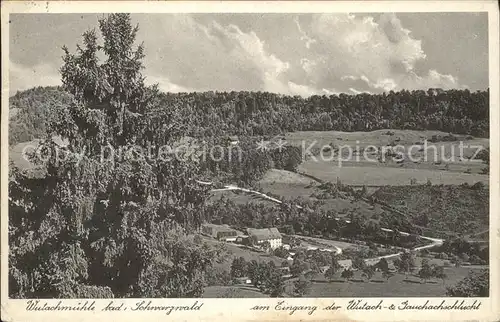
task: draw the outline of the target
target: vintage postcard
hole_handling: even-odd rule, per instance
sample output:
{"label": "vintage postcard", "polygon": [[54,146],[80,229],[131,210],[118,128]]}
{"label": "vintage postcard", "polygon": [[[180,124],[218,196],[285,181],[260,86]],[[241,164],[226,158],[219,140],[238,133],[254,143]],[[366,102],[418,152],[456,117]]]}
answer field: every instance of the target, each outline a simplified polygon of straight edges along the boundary
{"label": "vintage postcard", "polygon": [[125,321],[148,320],[199,321],[500,321],[499,267],[499,13],[496,1],[237,2],[81,1],[3,1],[2,9],[1,217],[1,321]]}

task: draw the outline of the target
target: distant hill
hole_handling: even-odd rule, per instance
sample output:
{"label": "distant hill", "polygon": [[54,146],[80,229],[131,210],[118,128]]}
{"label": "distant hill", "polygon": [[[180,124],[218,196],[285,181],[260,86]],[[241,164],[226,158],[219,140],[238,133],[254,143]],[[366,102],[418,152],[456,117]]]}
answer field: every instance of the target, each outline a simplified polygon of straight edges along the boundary
{"label": "distant hill", "polygon": [[[160,93],[148,112],[149,117],[155,118],[154,124],[175,124],[182,129],[183,135],[199,137],[234,135],[272,135],[298,131],[372,131],[381,129],[428,130],[470,135],[477,137],[489,137],[489,91],[447,90],[432,90],[425,91],[405,91],[374,94],[316,96],[306,98],[263,92],[226,92]],[[71,96],[58,87],[38,87],[19,92],[10,99],[10,110],[15,112],[15,116],[11,118],[10,144],[29,141],[40,137],[45,133],[47,121],[57,108],[63,108],[71,102]]]}
{"label": "distant hill", "polygon": [[19,92],[9,98],[9,144],[14,145],[21,142],[26,142],[44,137],[46,133],[46,123],[58,109],[67,107],[71,102],[71,95],[62,90],[60,87],[37,87]]}
{"label": "distant hill", "polygon": [[489,188],[479,183],[473,186],[465,185],[435,185],[429,186],[425,185],[405,186],[389,186],[383,187],[373,194],[374,197],[393,206],[405,212],[411,213],[415,224],[440,231],[448,231],[463,235],[487,229],[489,225]]}

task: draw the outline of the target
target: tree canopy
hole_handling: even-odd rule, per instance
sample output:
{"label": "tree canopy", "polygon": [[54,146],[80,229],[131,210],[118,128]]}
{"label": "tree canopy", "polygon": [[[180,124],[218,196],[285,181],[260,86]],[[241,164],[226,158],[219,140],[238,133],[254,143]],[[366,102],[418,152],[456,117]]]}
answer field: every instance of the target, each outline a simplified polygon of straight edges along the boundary
{"label": "tree canopy", "polygon": [[[199,297],[203,291],[204,273],[219,257],[223,250],[194,242],[186,233],[199,227],[207,190],[193,181],[201,174],[196,162],[187,162],[181,158],[163,159],[148,159],[112,154],[110,162],[103,162],[101,152],[102,146],[128,147],[134,144],[155,143],[157,137],[151,135],[151,121],[147,116],[158,94],[155,87],[145,87],[142,73],[143,46],[134,47],[138,27],[132,27],[129,14],[111,14],[98,21],[103,42],[99,43],[96,31],[88,31],[83,36],[83,43],[73,54],[65,47],[61,74],[64,88],[73,98],[68,108],[58,110],[59,115],[47,125],[51,133],[67,138],[70,144],[64,149],[65,158],[55,158],[55,148],[60,154],[62,150],[49,135],[44,143],[53,153],[46,165],[47,173],[43,178],[35,179],[24,176],[14,169],[10,173],[9,192],[10,297]],[[167,136],[160,137],[162,141],[174,139],[176,132],[170,131]],[[106,59],[100,61],[100,52]]]}
{"label": "tree canopy", "polygon": [[489,297],[489,269],[483,269],[479,271],[474,270],[470,270],[469,275],[455,285],[455,286],[447,288],[447,295],[454,297]]}

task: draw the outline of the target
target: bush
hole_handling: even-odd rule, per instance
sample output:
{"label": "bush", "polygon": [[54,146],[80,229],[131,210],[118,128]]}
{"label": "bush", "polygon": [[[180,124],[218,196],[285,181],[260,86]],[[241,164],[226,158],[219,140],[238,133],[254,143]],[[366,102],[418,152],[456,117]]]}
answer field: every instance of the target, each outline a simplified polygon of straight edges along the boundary
{"label": "bush", "polygon": [[488,149],[483,149],[479,152],[478,152],[475,158],[476,159],[482,160],[486,163],[489,163],[489,154],[490,154]]}
{"label": "bush", "polygon": [[471,255],[469,258],[469,262],[473,265],[485,265],[486,263],[487,262],[479,257],[480,256],[475,255]]}
{"label": "bush", "polygon": [[210,268],[212,269],[207,270],[206,275],[205,282],[207,286],[228,286],[233,284],[233,280],[229,272],[220,268],[214,267]]}
{"label": "bush", "polygon": [[279,247],[274,250],[273,251],[273,255],[281,258],[285,258],[285,259],[289,256],[289,252],[283,247],[281,247],[283,246]]}
{"label": "bush", "polygon": [[489,297],[489,270],[484,269],[478,272],[474,270],[470,271],[467,277],[466,277],[455,285],[455,286],[447,288],[447,295],[454,297]]}
{"label": "bush", "polygon": [[437,135],[432,135],[432,136],[428,141],[433,143],[437,142],[441,140],[441,137]]}
{"label": "bush", "polygon": [[464,261],[466,262],[469,261],[469,256],[465,253],[464,253],[460,255],[460,258]]}
{"label": "bush", "polygon": [[202,244],[203,242],[201,236],[198,234],[197,233],[194,237],[193,242],[194,240],[194,243],[198,244]]}
{"label": "bush", "polygon": [[450,134],[447,135],[442,138],[443,141],[456,141],[459,139],[456,136],[450,133]]}
{"label": "bush", "polygon": [[480,182],[478,182],[473,185],[472,185],[471,189],[476,190],[480,190],[484,189],[485,186],[484,183],[479,181]]}

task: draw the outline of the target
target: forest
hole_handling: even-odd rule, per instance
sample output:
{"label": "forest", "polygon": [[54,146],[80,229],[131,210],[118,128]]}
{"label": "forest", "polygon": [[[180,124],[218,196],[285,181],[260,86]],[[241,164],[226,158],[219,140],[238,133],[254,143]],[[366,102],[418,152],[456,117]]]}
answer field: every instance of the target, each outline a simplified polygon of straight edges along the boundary
{"label": "forest", "polygon": [[[173,131],[189,136],[201,138],[236,135],[247,136],[269,136],[296,131],[369,131],[381,129],[437,130],[480,137],[489,137],[489,90],[483,91],[429,89],[425,91],[421,90],[392,92],[379,94],[313,96],[306,98],[263,92],[221,92],[167,93],[157,92],[147,111],[148,126],[143,135],[149,140],[171,137]],[[45,87],[19,92],[10,99],[10,108],[19,108],[19,114],[11,121],[14,123],[10,138],[11,144],[38,138],[45,133],[45,123],[52,118],[57,118],[57,111],[69,106],[71,96],[61,88],[53,87]]]}

